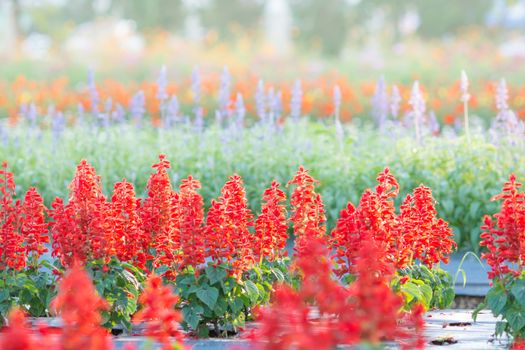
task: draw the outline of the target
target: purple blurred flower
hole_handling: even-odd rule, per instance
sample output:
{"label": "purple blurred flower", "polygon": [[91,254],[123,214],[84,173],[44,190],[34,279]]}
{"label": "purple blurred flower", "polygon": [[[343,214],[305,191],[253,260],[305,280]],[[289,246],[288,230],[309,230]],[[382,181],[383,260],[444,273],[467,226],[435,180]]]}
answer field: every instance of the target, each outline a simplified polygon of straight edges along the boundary
{"label": "purple blurred flower", "polygon": [[78,103],[77,106],[77,116],[76,121],[78,126],[83,127],[84,125],[84,108],[82,104]]}
{"label": "purple blurred flower", "polygon": [[163,125],[168,128],[172,127],[173,125],[179,121],[180,117],[180,107],[178,99],[176,95],[172,95],[169,101],[166,109],[166,113],[165,117],[163,121]]}
{"label": "purple blurred flower", "polygon": [[298,122],[301,116],[302,101],[303,95],[301,84],[301,80],[296,80],[296,81],[292,90],[290,105],[290,115],[293,122]]}
{"label": "purple blurred flower", "polygon": [[163,65],[160,72],[156,82],[157,82],[157,90],[156,97],[161,103],[166,99],[168,98],[167,89],[168,82],[167,75],[167,69],[165,65]]}
{"label": "purple blurred flower", "polygon": [[496,89],[496,93],[495,97],[496,107],[500,112],[509,109],[508,100],[508,91],[505,79],[501,79]]}
{"label": "purple blurred flower", "polygon": [[260,120],[264,123],[265,123],[266,115],[266,98],[264,82],[261,80],[258,81],[255,97],[256,111],[256,112]]}
{"label": "purple blurred flower", "polygon": [[415,128],[416,136],[416,140],[419,144],[421,140],[420,129],[425,117],[426,106],[419,85],[419,81],[414,82],[409,102],[409,103],[412,108],[411,116],[413,119],[413,123]]}
{"label": "purple blurred flower", "polygon": [[376,84],[375,92],[372,98],[372,115],[378,127],[381,128],[383,127],[388,118],[389,108],[389,98],[385,82],[384,77],[380,77]]}
{"label": "purple blurred flower", "polygon": [[129,109],[131,116],[131,117],[135,122],[138,128],[141,126],[143,117],[146,111],[145,104],[145,96],[143,91],[141,90],[134,94],[131,100],[129,105]]}
{"label": "purple blurred flower", "polygon": [[224,67],[223,71],[220,78],[220,85],[218,99],[219,104],[219,108],[223,115],[227,115],[229,111],[228,106],[230,102],[231,77],[227,68],[228,67]]}
{"label": "purple blurred flower", "polygon": [[461,101],[465,103],[469,101],[470,97],[468,90],[469,85],[469,81],[465,71],[463,69],[461,72],[460,86],[461,96]]}
{"label": "purple blurred flower", "polygon": [[192,75],[192,82],[191,87],[193,98],[193,102],[195,106],[199,106],[199,105],[201,101],[201,79],[199,71],[197,67],[196,66],[193,70]]}
{"label": "purple blurred flower", "polygon": [[88,72],[88,90],[90,98],[91,110],[94,115],[98,114],[98,107],[100,102],[100,98],[95,82],[94,76],[94,72],[90,69]]}
{"label": "purple blurred flower", "polygon": [[392,90],[390,100],[390,112],[393,118],[393,119],[397,119],[399,115],[400,107],[402,100],[398,87],[395,84],[392,88]]}
{"label": "purple blurred flower", "polygon": [[242,94],[241,93],[237,93],[236,102],[236,120],[235,122],[236,126],[239,130],[243,128],[244,126],[244,122],[246,111]]}

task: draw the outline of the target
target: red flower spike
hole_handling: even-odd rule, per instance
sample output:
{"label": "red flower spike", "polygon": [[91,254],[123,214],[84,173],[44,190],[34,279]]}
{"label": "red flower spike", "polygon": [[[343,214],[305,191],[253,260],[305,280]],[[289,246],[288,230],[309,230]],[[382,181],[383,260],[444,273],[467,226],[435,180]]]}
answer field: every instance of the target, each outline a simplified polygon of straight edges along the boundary
{"label": "red flower spike", "polygon": [[255,222],[255,235],[254,254],[257,259],[261,260],[266,257],[270,261],[282,256],[285,248],[288,237],[287,232],[288,224],[286,216],[286,207],[284,203],[286,200],[286,195],[279,187],[279,183],[274,180],[269,188],[264,191],[263,198],[263,203],[261,207],[261,213]]}
{"label": "red flower spike", "polygon": [[488,272],[489,279],[493,279],[509,273],[518,276],[524,271],[525,267],[525,193],[519,191],[520,183],[516,181],[516,176],[511,174],[508,181],[504,183],[503,192],[493,197],[493,200],[502,200],[500,212],[494,215],[493,218],[489,216],[484,216],[484,225],[481,227],[484,231],[481,235],[482,240],[480,246],[487,246],[488,252],[482,253],[481,257],[487,261],[492,270]]}
{"label": "red flower spike", "polygon": [[155,275],[150,275],[147,280],[145,288],[138,301],[142,304],[143,308],[133,316],[133,321],[136,325],[141,322],[146,322],[145,335],[151,337],[160,342],[165,350],[170,350],[174,348],[169,337],[174,337],[181,344],[183,340],[183,336],[179,329],[179,324],[182,320],[182,314],[174,309],[179,299],[172,291],[169,286],[163,286],[161,278]]}
{"label": "red flower spike", "polygon": [[14,200],[16,186],[14,181],[14,177],[12,173],[8,171],[7,163],[4,162],[0,171],[0,259],[0,271],[8,268],[18,270],[23,269],[26,265],[26,250],[24,247],[24,239],[20,232],[20,225],[23,224],[21,216],[21,206],[19,200]]}
{"label": "red flower spike", "polygon": [[188,178],[182,180],[179,190],[180,218],[180,243],[183,255],[180,267],[181,270],[190,265],[197,266],[205,262],[205,253],[204,230],[203,226],[204,220],[204,212],[203,197],[196,191],[201,188],[200,182],[189,175]]}
{"label": "red flower spike", "polygon": [[107,216],[108,224],[108,231],[112,233],[109,244],[112,255],[116,255],[120,261],[132,262],[136,266],[145,269],[147,251],[143,248],[148,246],[149,240],[142,227],[142,221],[139,214],[140,206],[140,200],[136,198],[133,184],[124,180],[115,184],[113,194],[111,198],[110,209]]}
{"label": "red flower spike", "polygon": [[326,231],[324,224],[326,220],[324,208],[320,195],[315,192],[315,185],[320,183],[313,178],[303,166],[300,166],[296,174],[288,183],[288,185],[297,185],[290,198],[291,208],[291,220],[293,224],[294,232],[296,239],[296,253],[301,254],[302,247],[305,241],[315,237],[320,237],[325,235]]}
{"label": "red flower spike", "polygon": [[254,260],[252,249],[253,241],[253,237],[248,228],[253,225],[252,220],[252,214],[248,206],[246,195],[242,180],[240,176],[235,174],[225,184],[221,191],[221,195],[217,201],[213,201],[208,214],[205,231],[208,254],[215,263],[231,262],[233,266],[233,275],[239,276],[239,274],[248,269]]}
{"label": "red flower spike", "polygon": [[32,255],[37,262],[39,256],[48,251],[45,244],[49,242],[48,228],[49,224],[45,220],[45,207],[41,195],[37,192],[35,188],[31,187],[26,193],[21,209],[22,223],[20,231],[25,241],[26,255]]}
{"label": "red flower spike", "polygon": [[147,186],[148,195],[144,202],[141,212],[144,230],[149,237],[150,241],[154,242],[157,235],[168,228],[172,209],[173,192],[169,176],[167,171],[170,167],[170,163],[162,153],[159,157],[159,162],[151,167],[155,169],[155,173],[152,173],[148,181]]}
{"label": "red flower spike", "polygon": [[[422,185],[413,191],[413,195],[406,198],[401,208],[401,212],[399,218],[400,231],[403,241],[397,245],[398,251],[401,256],[407,257],[408,263],[414,259],[418,259],[425,264],[430,267],[440,261],[448,262],[448,257],[457,245],[452,238],[454,234],[446,222],[436,217],[437,213],[433,203],[434,201],[430,189]],[[403,268],[402,264],[398,264],[398,268]],[[398,261],[405,261],[398,257]]]}
{"label": "red flower spike", "polygon": [[26,318],[23,312],[19,309],[15,308],[9,312],[8,319],[8,326],[0,335],[0,349],[7,350],[34,350],[41,349],[41,344],[26,325]]}
{"label": "red flower spike", "polygon": [[61,198],[56,198],[52,205],[50,215],[55,221],[51,224],[53,239],[53,255],[59,258],[64,266],[69,267],[76,259],[83,263],[89,259],[110,259],[112,232],[107,230],[106,218],[109,206],[102,192],[100,177],[96,174],[95,169],[83,159],[77,167],[75,177],[69,186],[70,192],[69,201],[65,206]]}
{"label": "red flower spike", "polygon": [[66,350],[83,349],[102,350],[107,349],[111,349],[111,338],[105,329],[101,327],[102,318],[99,311],[108,309],[108,304],[97,294],[90,278],[84,269],[76,261],[73,266],[66,274],[59,284],[59,290],[57,295],[51,303],[50,308],[61,317],[64,323],[62,335],[62,349]]}

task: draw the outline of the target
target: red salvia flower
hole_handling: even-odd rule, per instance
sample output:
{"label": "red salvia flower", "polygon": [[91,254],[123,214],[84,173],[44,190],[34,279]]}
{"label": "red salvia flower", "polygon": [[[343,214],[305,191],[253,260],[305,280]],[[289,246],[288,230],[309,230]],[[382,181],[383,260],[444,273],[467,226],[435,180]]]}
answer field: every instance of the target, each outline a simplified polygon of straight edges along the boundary
{"label": "red salvia flower", "polygon": [[171,344],[170,337],[175,337],[178,342],[183,342],[183,336],[179,329],[179,324],[182,320],[182,314],[174,309],[179,299],[172,291],[170,287],[162,285],[162,281],[160,277],[152,274],[147,279],[145,288],[139,299],[143,307],[140,311],[135,314],[133,318],[134,323],[146,322],[145,335],[153,338],[160,342],[165,350],[173,349],[173,345]]}
{"label": "red salvia flower", "polygon": [[7,350],[33,350],[42,349],[41,344],[34,335],[30,328],[27,327],[26,322],[26,318],[23,312],[19,309],[15,308],[9,312],[8,319],[8,325],[7,329],[0,333],[0,349]]}
{"label": "red salvia flower", "polygon": [[148,181],[147,186],[148,195],[144,201],[141,211],[141,215],[145,232],[148,234],[151,241],[155,241],[156,235],[167,229],[169,225],[173,201],[173,192],[169,176],[167,171],[170,167],[170,163],[162,153],[159,157],[159,162],[151,167],[155,169],[155,173],[152,173]]}
{"label": "red salvia flower", "polygon": [[21,209],[22,222],[20,230],[25,242],[26,255],[32,255],[34,261],[38,261],[38,257],[42,254],[47,251],[45,244],[49,242],[48,228],[49,224],[45,221],[45,207],[41,195],[32,187],[26,192]]}
{"label": "red salvia flower", "polygon": [[320,195],[315,192],[315,185],[320,183],[313,178],[303,166],[300,166],[296,174],[288,183],[288,185],[297,185],[290,198],[291,206],[291,220],[293,224],[294,232],[296,238],[295,249],[299,255],[304,242],[314,237],[324,236],[326,231],[324,224],[326,220],[324,208]]}
{"label": "red salvia flower", "polygon": [[73,266],[66,274],[60,282],[58,294],[52,302],[50,306],[52,310],[62,318],[64,324],[62,334],[62,349],[66,350],[87,349],[98,350],[111,349],[111,339],[105,329],[101,327],[102,318],[99,312],[108,309],[108,304],[97,293],[87,272],[76,261]]}
{"label": "red salvia flower", "polygon": [[335,272],[339,277],[352,272],[352,267],[359,251],[368,239],[372,239],[384,248],[385,254],[380,258],[384,261],[392,261],[395,250],[394,246],[396,242],[395,230],[397,221],[393,199],[397,196],[399,189],[397,181],[387,168],[377,176],[378,184],[374,191],[369,189],[364,192],[356,209],[350,201],[342,211],[334,229],[331,233],[331,246],[336,249],[335,260],[338,266]]}
{"label": "red salvia flower", "polygon": [[256,348],[269,349],[287,349],[291,348],[310,349],[332,349],[342,344],[351,345],[362,343],[378,344],[386,339],[398,341],[404,349],[424,348],[422,308],[418,306],[408,316],[400,312],[403,302],[402,296],[393,293],[389,286],[393,271],[393,265],[385,265],[381,258],[384,253],[383,246],[372,241],[368,244],[364,244],[357,254],[355,268],[357,279],[348,289],[344,287],[331,277],[331,267],[328,251],[322,238],[313,238],[304,243],[302,254],[298,256],[295,265],[302,273],[302,285],[297,291],[287,286],[277,286],[272,305],[260,311],[260,328],[250,336]]}
{"label": "red salvia flower", "polygon": [[179,191],[180,219],[180,243],[183,255],[180,267],[181,270],[190,265],[197,266],[205,262],[205,247],[203,223],[204,223],[204,216],[203,197],[196,191],[201,188],[200,182],[189,175],[188,178],[182,180]]}
{"label": "red salvia flower", "polygon": [[401,208],[401,212],[399,218],[400,232],[403,236],[402,244],[397,245],[397,250],[406,256],[411,255],[409,262],[413,259],[418,259],[422,262],[430,267],[439,261],[448,262],[449,257],[456,245],[453,239],[453,232],[445,221],[436,217],[437,213],[434,205],[434,201],[430,189],[421,185],[413,191],[413,195],[408,195],[405,200]]}
{"label": "red salvia flower", "polygon": [[252,214],[248,206],[245,191],[241,177],[237,175],[233,175],[225,184],[221,191],[221,195],[217,201],[213,201],[210,209],[208,213],[206,228],[207,246],[209,250],[209,255],[215,263],[231,262],[233,266],[233,273],[238,276],[238,274],[247,269],[254,259],[252,251],[253,237],[248,228],[253,225],[252,220]]}
{"label": "red salvia flower", "polygon": [[503,200],[499,214],[495,214],[493,219],[489,216],[485,216],[483,230],[486,230],[481,235],[482,240],[480,245],[488,247],[488,252],[482,253],[482,258],[485,259],[492,269],[488,274],[490,279],[511,273],[515,276],[519,276],[525,268],[525,193],[518,191],[522,184],[517,182],[515,174],[511,174],[508,181],[504,184],[502,193],[494,196],[492,200]]}
{"label": "red salvia flower", "polygon": [[140,204],[140,200],[136,198],[133,184],[124,180],[115,184],[110,207],[107,217],[108,221],[108,230],[112,233],[111,242],[107,243],[111,246],[110,251],[121,261],[133,262],[137,267],[144,268],[146,261],[146,253],[143,248],[148,245],[148,237],[146,236],[142,227],[142,221],[139,214]]}
{"label": "red salvia flower", "polygon": [[13,174],[9,172],[7,162],[3,162],[0,171],[0,193],[1,197],[0,208],[0,271],[9,268],[19,270],[25,267],[26,263],[26,252],[23,245],[24,241],[19,229],[21,222],[20,214],[21,208],[20,201],[13,199],[16,187]]}
{"label": "red salvia flower", "polygon": [[75,177],[69,186],[70,197],[68,202],[65,206],[61,198],[56,198],[52,205],[50,216],[55,220],[52,224],[53,244],[53,256],[57,256],[65,267],[70,267],[74,260],[84,262],[90,259],[109,259],[111,251],[112,232],[107,230],[107,214],[109,206],[102,192],[100,178],[93,167],[83,159],[77,167]]}
{"label": "red salvia flower", "polygon": [[456,245],[452,238],[453,234],[447,223],[441,219],[437,218],[432,196],[430,189],[424,186],[416,188],[413,195],[408,195],[401,206],[401,212],[397,216],[394,204],[394,198],[399,194],[399,185],[387,167],[377,178],[378,184],[374,190],[367,189],[362,196],[357,209],[350,202],[342,212],[336,226],[331,235],[331,246],[336,249],[335,260],[338,265],[336,272],[339,277],[351,273],[357,253],[370,237],[378,244],[383,246],[385,252],[380,258],[386,262],[391,263],[397,268],[403,268],[411,264],[417,259],[430,266],[440,261],[448,262],[448,256],[453,250]]}
{"label": "red salvia flower", "polygon": [[286,243],[288,237],[287,232],[288,224],[286,216],[286,207],[284,203],[286,200],[286,195],[279,187],[279,183],[274,180],[269,188],[265,190],[262,200],[264,201],[261,207],[261,213],[255,222],[255,236],[254,253],[255,257],[261,260],[265,258],[272,260],[283,255],[283,250],[285,249]]}
{"label": "red salvia flower", "polygon": [[154,259],[154,266],[169,266],[166,277],[174,278],[182,259],[181,250],[180,226],[181,214],[180,197],[178,193],[172,191],[170,202],[167,222],[164,223],[160,230],[156,235],[152,243],[152,247],[155,247],[156,255]]}

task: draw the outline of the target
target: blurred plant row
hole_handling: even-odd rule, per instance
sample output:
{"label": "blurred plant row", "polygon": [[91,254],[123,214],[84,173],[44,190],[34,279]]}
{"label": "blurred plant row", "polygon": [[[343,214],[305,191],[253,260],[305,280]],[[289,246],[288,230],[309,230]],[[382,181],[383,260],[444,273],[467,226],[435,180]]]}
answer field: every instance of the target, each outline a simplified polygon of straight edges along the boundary
{"label": "blurred plant row", "polygon": [[[221,112],[224,118],[241,110],[251,122],[264,117],[260,114],[271,112],[276,120],[285,119],[295,112],[314,119],[326,119],[332,117],[337,106],[341,121],[359,120],[368,124],[377,110],[383,108],[394,117],[401,119],[410,109],[412,85],[408,83],[389,84],[383,77],[376,81],[352,81],[342,74],[328,73],[302,80],[290,81],[275,79],[269,82],[258,79],[255,75],[237,72],[235,76],[226,68],[221,72],[201,72],[196,67],[190,76],[180,77],[173,82],[164,66],[156,80],[137,82],[125,82],[107,79],[96,81],[92,71],[86,81],[75,84],[70,83],[65,77],[47,81],[32,80],[21,76],[11,81],[0,81],[0,89],[5,92],[0,98],[0,115],[6,116],[11,124],[29,119],[35,125],[46,126],[46,116],[52,119],[56,113],[62,113],[66,125],[79,124],[78,120],[84,112],[105,113],[109,119],[144,119],[145,123],[161,124],[163,116],[177,114],[181,117],[192,114],[196,106],[201,107],[203,120],[208,124],[215,122],[217,109]],[[464,104],[461,99],[461,83],[459,79],[444,87],[443,82],[425,85],[419,84],[429,111],[440,124],[459,127],[462,121]],[[476,83],[470,87],[468,104],[471,114],[481,119],[486,126],[493,117],[498,109],[496,98],[501,82],[486,81]],[[519,85],[513,86],[505,84],[506,101],[520,119],[525,117],[525,88]],[[335,105],[333,96],[334,86],[340,90],[339,106]]]}
{"label": "blurred plant row", "polygon": [[[449,223],[438,217],[431,189],[421,184],[396,207],[395,200],[401,191],[398,182],[387,167],[377,175],[377,186],[365,190],[356,206],[350,201],[340,213],[335,229],[327,231],[323,198],[316,192],[318,183],[302,165],[286,185],[293,189],[286,206],[287,197],[275,179],[264,192],[259,214],[255,216],[249,207],[242,178],[235,174],[225,183],[218,198],[212,201],[206,216],[199,181],[190,176],[182,180],[178,190],[174,189],[167,171],[172,164],[162,154],[149,177],[146,197],[137,199],[133,184],[124,180],[116,183],[110,199],[104,196],[96,170],[85,159],[78,164],[67,201],[57,197],[48,211],[35,187],[30,188],[22,200],[17,197],[15,179],[5,162],[0,172],[1,208],[0,265],[2,274],[0,307],[3,317],[9,312],[9,327],[0,338],[0,345],[32,350],[28,344],[45,343],[58,348],[74,348],[83,344],[108,349],[112,347],[107,329],[120,328],[131,333],[132,323],[146,322],[144,335],[151,336],[167,349],[173,346],[171,337],[183,341],[178,324],[199,337],[222,336],[239,332],[248,320],[258,319],[258,326],[249,336],[254,347],[271,349],[298,347],[312,349],[323,344],[327,350],[341,344],[379,344],[385,340],[394,341],[406,349],[425,348],[423,312],[431,308],[447,308],[454,299],[453,279],[439,267],[440,262],[447,262],[456,245]],[[513,174],[497,199],[503,199],[497,222],[486,216],[482,243],[490,251],[483,256],[492,268],[488,275],[495,281],[486,301],[495,316],[503,315],[496,325],[496,335],[510,334],[518,346],[524,337],[525,323],[523,316],[524,236],[522,228],[525,198]],[[64,323],[53,338],[42,325],[36,332],[26,328],[23,313],[35,316],[59,315]],[[290,223],[294,234],[293,261],[290,265],[286,245]],[[17,330],[22,338],[8,336]],[[50,249],[54,261],[45,253]]]}

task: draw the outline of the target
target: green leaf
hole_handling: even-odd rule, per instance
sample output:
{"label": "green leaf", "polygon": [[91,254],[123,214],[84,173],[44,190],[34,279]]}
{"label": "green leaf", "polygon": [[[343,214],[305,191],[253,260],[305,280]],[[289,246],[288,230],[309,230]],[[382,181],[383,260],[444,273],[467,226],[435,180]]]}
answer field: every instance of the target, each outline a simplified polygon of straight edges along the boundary
{"label": "green leaf", "polygon": [[499,316],[504,309],[507,302],[508,297],[504,290],[499,288],[491,288],[487,294],[486,299],[487,297],[487,303],[489,307],[492,311],[495,316]]}
{"label": "green leaf", "polygon": [[220,267],[217,267],[209,266],[205,268],[205,272],[209,280],[210,285],[212,285],[223,280],[224,280],[227,275],[227,273],[225,269]]}
{"label": "green leaf", "polygon": [[406,283],[401,287],[402,292],[403,292],[411,296],[411,299],[421,300],[422,298],[422,293],[420,289],[416,284],[411,281],[410,281]]}
{"label": "green leaf", "polygon": [[211,309],[213,309],[217,301],[218,296],[219,292],[216,288],[207,286],[196,292],[198,298],[203,302]]}
{"label": "green leaf", "polygon": [[501,336],[505,331],[507,327],[507,322],[503,321],[497,321],[496,324],[495,329],[495,333],[496,337]]}
{"label": "green leaf", "polygon": [[182,312],[184,319],[184,321],[194,330],[196,330],[200,321],[200,317],[204,310],[203,310],[202,306],[198,305],[186,305],[182,308]]}
{"label": "green leaf", "polygon": [[244,284],[245,290],[249,298],[252,303],[255,303],[259,297],[259,290],[256,284],[249,280],[248,280],[244,282]]}
{"label": "green leaf", "polygon": [[517,308],[518,307],[514,307],[509,309],[505,315],[506,319],[507,319],[510,326],[516,333],[520,333],[520,331],[524,326],[525,328],[525,310]]}
{"label": "green leaf", "polygon": [[521,279],[519,279],[514,282],[510,291],[517,301],[521,306],[525,307],[525,280]]}
{"label": "green leaf", "polygon": [[423,297],[422,301],[425,307],[428,309],[430,306],[433,294],[432,289],[431,287],[425,284],[424,284],[419,287],[421,291]]}
{"label": "green leaf", "polygon": [[244,305],[241,299],[240,298],[236,298],[230,301],[229,300],[230,309],[232,310],[232,314],[236,315],[240,313],[242,310],[244,306]]}
{"label": "green leaf", "polygon": [[285,278],[283,272],[276,268],[273,268],[272,271],[272,273],[275,277],[278,282],[284,282]]}

